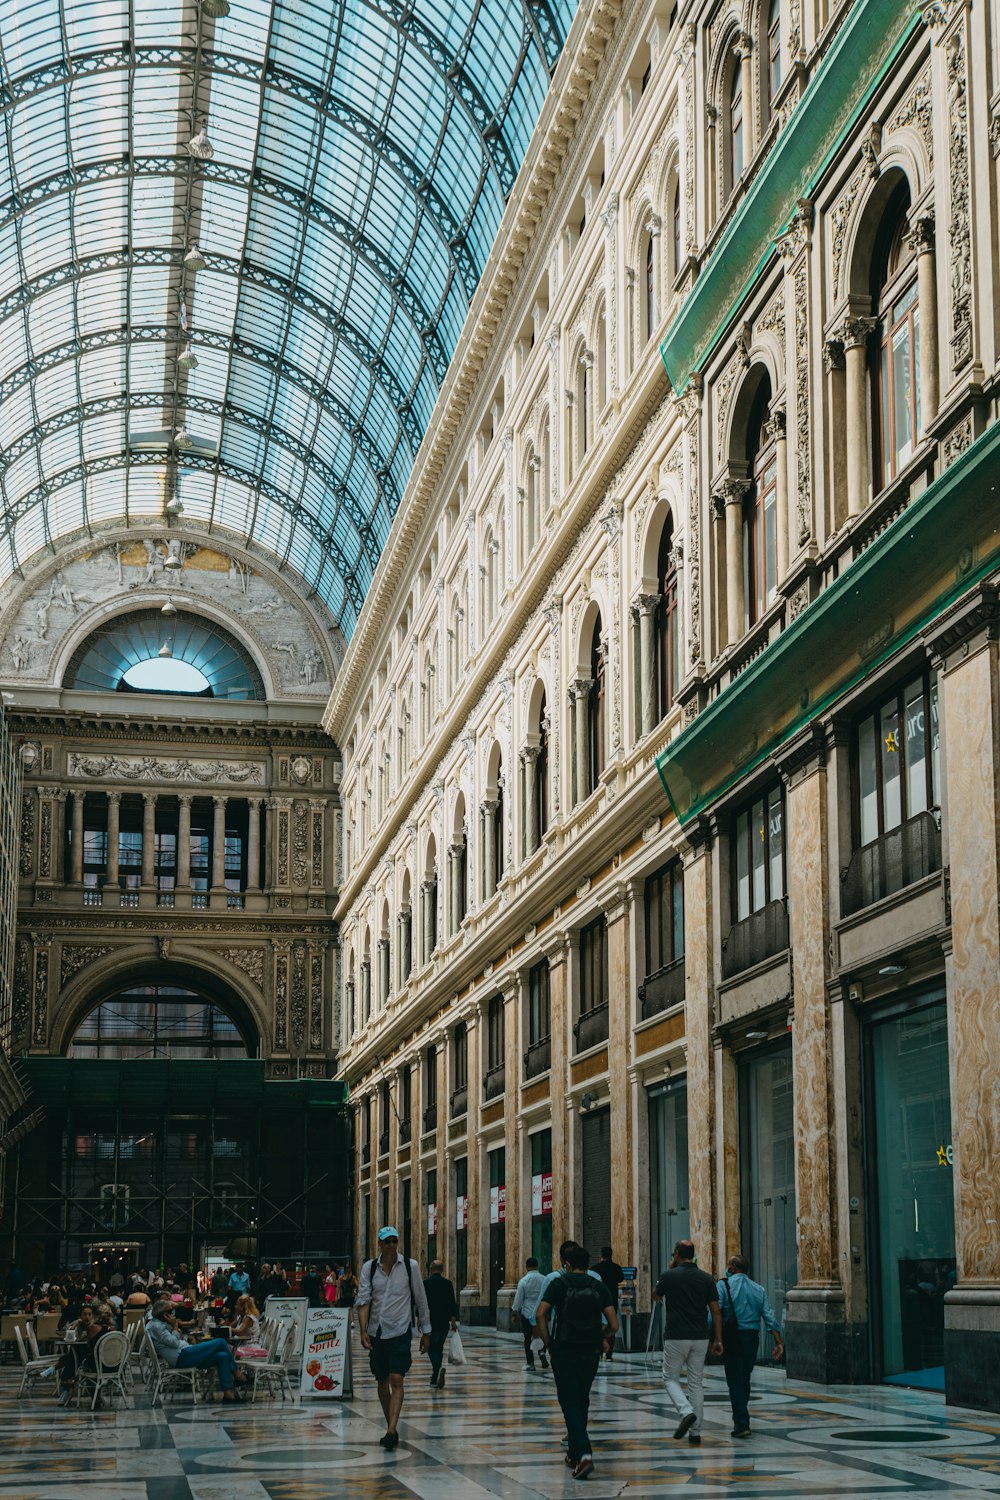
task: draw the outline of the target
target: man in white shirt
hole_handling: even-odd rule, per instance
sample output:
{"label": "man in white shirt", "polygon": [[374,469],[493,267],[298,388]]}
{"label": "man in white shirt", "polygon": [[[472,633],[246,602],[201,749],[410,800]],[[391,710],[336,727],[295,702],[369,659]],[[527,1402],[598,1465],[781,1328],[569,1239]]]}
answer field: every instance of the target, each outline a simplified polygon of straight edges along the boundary
{"label": "man in white shirt", "polygon": [[[531,1344],[536,1335],[536,1311],[546,1279],[538,1269],[538,1260],[531,1256],[526,1262],[526,1273],[518,1282],[511,1310],[520,1316],[525,1350],[526,1370],[534,1371],[534,1355]],[[548,1368],[548,1361],[543,1347],[540,1353],[541,1368]]]}
{"label": "man in white shirt", "polygon": [[380,1442],[385,1449],[393,1449],[399,1444],[397,1425],[403,1401],[403,1381],[412,1363],[411,1330],[416,1322],[421,1332],[420,1353],[427,1353],[430,1341],[431,1323],[425,1290],[417,1263],[398,1255],[398,1234],[395,1228],[386,1225],[377,1234],[381,1253],[377,1259],[365,1262],[362,1268],[356,1302],[361,1344],[369,1353],[370,1368],[378,1383],[379,1397],[388,1427]]}

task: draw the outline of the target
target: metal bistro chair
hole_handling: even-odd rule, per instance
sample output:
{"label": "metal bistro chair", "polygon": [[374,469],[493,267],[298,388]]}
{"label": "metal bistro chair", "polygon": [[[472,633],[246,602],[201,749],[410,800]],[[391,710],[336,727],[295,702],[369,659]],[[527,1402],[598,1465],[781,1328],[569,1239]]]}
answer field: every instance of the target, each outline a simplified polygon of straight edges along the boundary
{"label": "metal bistro chair", "polygon": [[[20,1328],[15,1326],[14,1337],[17,1351],[22,1367],[22,1377],[18,1392],[19,1399],[24,1395],[26,1390],[30,1393],[39,1381],[46,1382],[50,1379],[54,1379],[56,1395],[60,1390],[60,1381],[58,1365],[52,1357],[29,1357]],[[50,1376],[48,1370],[53,1372]]]}
{"label": "metal bistro chair", "polygon": [[157,1400],[175,1393],[179,1390],[190,1389],[192,1400],[197,1401],[199,1393],[203,1393],[205,1388],[204,1375],[213,1373],[191,1367],[183,1368],[172,1367],[160,1358],[146,1331],[144,1329],[143,1342],[147,1351],[147,1357],[151,1360],[152,1390],[150,1405],[155,1408]]}
{"label": "metal bistro chair", "polygon": [[270,1351],[268,1359],[237,1359],[237,1366],[252,1376],[252,1387],[251,1404],[255,1403],[259,1385],[263,1384],[274,1399],[276,1388],[280,1391],[283,1404],[286,1397],[294,1403],[294,1394],[289,1380],[287,1367],[284,1361],[284,1355],[288,1340],[292,1333],[291,1325],[279,1325],[271,1332],[266,1344]]}
{"label": "metal bistro chair", "polygon": [[26,1336],[26,1331],[33,1321],[29,1314],[4,1314],[0,1319],[0,1351],[9,1346],[11,1350],[15,1352],[15,1331],[20,1329],[22,1336]]}
{"label": "metal bistro chair", "polygon": [[59,1328],[61,1315],[59,1311],[38,1314],[35,1325],[32,1325],[33,1348],[39,1349],[39,1358],[41,1354],[41,1347],[47,1347],[50,1351],[54,1350],[54,1341]]}
{"label": "metal bistro chair", "polygon": [[129,1351],[128,1339],[124,1333],[114,1330],[106,1333],[99,1338],[94,1349],[95,1369],[91,1370],[81,1367],[78,1371],[76,1390],[76,1405],[79,1406],[81,1393],[85,1385],[93,1387],[91,1410],[95,1408],[99,1396],[106,1387],[113,1394],[116,1390],[128,1406],[128,1393],[124,1381]]}

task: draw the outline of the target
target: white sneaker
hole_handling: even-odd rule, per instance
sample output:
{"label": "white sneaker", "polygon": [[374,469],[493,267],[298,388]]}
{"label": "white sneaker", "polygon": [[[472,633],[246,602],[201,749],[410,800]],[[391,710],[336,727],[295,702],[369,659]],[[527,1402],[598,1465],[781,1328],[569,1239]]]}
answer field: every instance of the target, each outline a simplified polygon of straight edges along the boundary
{"label": "white sneaker", "polygon": [[534,1372],[535,1368],[534,1364],[526,1364],[524,1368],[525,1372]]}

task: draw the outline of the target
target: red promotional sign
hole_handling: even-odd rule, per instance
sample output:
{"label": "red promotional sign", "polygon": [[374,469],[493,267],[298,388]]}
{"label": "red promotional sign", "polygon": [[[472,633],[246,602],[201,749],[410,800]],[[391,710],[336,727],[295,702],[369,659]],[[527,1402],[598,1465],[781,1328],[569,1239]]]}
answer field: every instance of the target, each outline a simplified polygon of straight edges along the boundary
{"label": "red promotional sign", "polygon": [[544,1216],[552,1216],[552,1173],[547,1173],[542,1175],[541,1190],[541,1211]]}
{"label": "red promotional sign", "polygon": [[505,1185],[501,1185],[498,1191],[498,1222],[504,1223],[506,1218],[506,1189]]}

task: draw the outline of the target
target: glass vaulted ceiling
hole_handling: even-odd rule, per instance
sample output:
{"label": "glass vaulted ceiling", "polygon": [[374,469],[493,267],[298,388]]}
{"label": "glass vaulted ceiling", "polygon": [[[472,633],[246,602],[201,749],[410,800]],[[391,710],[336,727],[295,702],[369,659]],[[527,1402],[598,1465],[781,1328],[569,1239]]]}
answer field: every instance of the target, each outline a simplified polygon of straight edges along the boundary
{"label": "glass vaulted ceiling", "polygon": [[[577,0],[202,0],[0,0],[0,428],[0,582],[40,548],[79,528],[125,517],[137,525],[181,501],[185,518],[217,523],[252,538],[300,573],[348,634],[356,620],[543,100]],[[199,245],[205,265],[192,268],[191,245]],[[190,343],[197,367],[177,358]]]}

